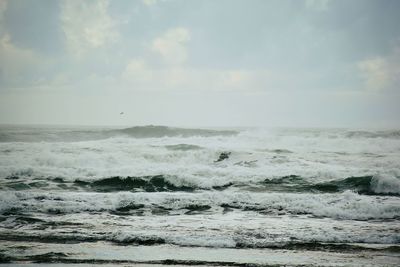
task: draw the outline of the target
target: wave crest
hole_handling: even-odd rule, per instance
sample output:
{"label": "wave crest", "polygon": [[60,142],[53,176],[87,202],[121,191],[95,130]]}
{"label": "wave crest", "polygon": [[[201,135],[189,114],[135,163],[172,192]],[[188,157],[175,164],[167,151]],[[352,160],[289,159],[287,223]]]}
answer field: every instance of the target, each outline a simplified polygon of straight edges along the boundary
{"label": "wave crest", "polygon": [[106,178],[90,182],[78,180],[74,182],[75,184],[83,187],[90,188],[95,191],[102,192],[125,191],[140,191],[153,192],[176,191],[193,191],[196,189],[188,185],[176,185],[168,180],[168,178],[162,175],[157,175],[155,176],[133,177],[116,177]]}
{"label": "wave crest", "polygon": [[371,190],[376,193],[381,194],[387,194],[400,195],[400,179],[397,178],[392,176],[382,175],[376,175],[371,179],[370,186]]}
{"label": "wave crest", "polygon": [[0,129],[0,142],[67,142],[86,141],[99,140],[121,136],[137,138],[149,138],[172,137],[183,137],[200,136],[204,137],[221,136],[229,136],[238,134],[238,131],[227,130],[195,129],[148,125],[149,126],[136,126],[128,128],[120,129],[88,128],[65,129],[51,128],[29,128],[20,130],[10,129]]}
{"label": "wave crest", "polygon": [[228,130],[220,130],[200,129],[196,129],[178,128],[163,126],[156,126],[151,125],[147,126],[137,126],[119,130],[115,130],[116,133],[120,133],[128,135],[133,137],[140,138],[163,137],[182,136],[180,137],[201,136],[208,137],[212,136],[229,135],[234,135],[238,133],[236,131]]}
{"label": "wave crest", "polygon": [[315,184],[311,183],[302,177],[295,175],[291,175],[273,179],[267,179],[263,181],[263,185],[268,189],[275,191],[304,192],[327,193],[332,193],[343,192],[348,190],[366,195],[400,195],[400,180],[394,177],[378,175],[372,176],[354,176],[343,179],[329,181]]}

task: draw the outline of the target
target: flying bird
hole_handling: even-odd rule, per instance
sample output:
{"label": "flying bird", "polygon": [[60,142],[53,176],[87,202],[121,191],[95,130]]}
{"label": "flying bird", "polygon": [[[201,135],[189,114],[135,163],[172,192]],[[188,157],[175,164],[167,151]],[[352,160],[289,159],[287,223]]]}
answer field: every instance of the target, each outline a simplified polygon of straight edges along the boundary
{"label": "flying bird", "polygon": [[120,112],[120,115],[123,115],[124,113],[125,112]]}

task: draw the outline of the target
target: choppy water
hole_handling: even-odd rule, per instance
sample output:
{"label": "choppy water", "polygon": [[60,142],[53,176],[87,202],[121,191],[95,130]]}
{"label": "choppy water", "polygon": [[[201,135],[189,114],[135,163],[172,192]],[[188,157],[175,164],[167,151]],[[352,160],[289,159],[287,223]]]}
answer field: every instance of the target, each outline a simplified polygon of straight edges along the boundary
{"label": "choppy water", "polygon": [[[276,264],[365,266],[369,254],[371,259],[367,261],[370,265],[397,266],[400,258],[400,131],[369,131],[337,129],[185,129],[156,126],[134,127],[125,129],[20,127],[2,126],[0,130],[0,215],[0,261],[7,262],[37,261],[41,262],[84,263],[90,262],[118,263],[120,244],[128,250],[132,249],[194,251],[188,258],[169,254],[163,258],[150,254],[144,261],[136,255],[124,259],[123,263],[132,262],[192,264]],[[281,257],[287,261],[274,261],[272,256],[261,258],[263,253],[279,256],[283,252],[309,255],[303,259]],[[252,256],[229,261],[225,256],[227,250],[248,255],[258,254],[254,263]],[[197,250],[210,256],[214,250],[221,251],[220,257],[196,257]],[[96,246],[101,250],[115,251],[107,258],[92,250]],[[351,260],[340,263],[343,254]],[[312,254],[316,262],[308,262]],[[333,257],[330,262],[321,259]]]}

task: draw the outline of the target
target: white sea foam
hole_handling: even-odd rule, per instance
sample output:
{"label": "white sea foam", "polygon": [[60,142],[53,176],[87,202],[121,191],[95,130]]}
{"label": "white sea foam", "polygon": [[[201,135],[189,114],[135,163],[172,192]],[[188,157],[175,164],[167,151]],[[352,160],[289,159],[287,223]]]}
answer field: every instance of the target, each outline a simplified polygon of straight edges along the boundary
{"label": "white sea foam", "polygon": [[[140,139],[130,138],[113,138],[104,140],[67,143],[60,142],[52,143],[0,143],[0,174],[1,178],[16,176],[24,178],[51,177],[60,177],[72,181],[77,179],[90,180],[118,176],[124,177],[129,176],[169,175],[174,183],[182,182],[204,188],[223,185],[232,182],[242,183],[257,182],[265,179],[295,174],[310,179],[314,182],[322,182],[327,180],[340,179],[352,176],[363,176],[377,174],[400,176],[398,165],[400,154],[392,151],[400,151],[400,140],[380,139],[373,142],[365,139],[351,140],[337,138],[282,135],[268,132],[259,133],[245,132],[238,136],[196,137],[181,138],[177,137]],[[167,147],[183,144],[190,146],[198,146],[204,149],[174,150]],[[226,151],[232,152],[229,159],[216,163],[220,153]]]}
{"label": "white sea foam", "polygon": [[[5,233],[18,236],[40,236],[51,240],[52,235],[64,240],[102,240],[120,243],[166,243],[184,246],[221,247],[277,247],[292,243],[359,243],[382,244],[397,244],[400,240],[397,223],[392,221],[357,221],[310,218],[303,216],[267,216],[255,213],[234,211],[224,214],[207,214],[171,216],[126,216],[122,217],[103,213],[86,214],[67,214],[55,216],[41,216],[45,221],[44,225],[62,226],[48,228],[43,233],[39,223],[21,227],[20,223],[12,218],[3,221],[4,229],[0,229],[0,235],[4,236]],[[7,229],[15,229],[9,233]],[[81,225],[74,225],[77,221]]]}
{"label": "white sea foam", "polygon": [[[260,247],[293,242],[311,242],[399,244],[400,240],[398,229],[398,221],[400,217],[400,168],[400,141],[396,131],[389,133],[341,130],[243,130],[237,135],[194,134],[190,132],[179,134],[169,131],[167,137],[136,138],[120,131],[116,133],[107,129],[99,133],[92,131],[65,134],[42,132],[32,137],[29,132],[17,133],[20,142],[0,142],[0,214],[3,218],[1,233],[40,236],[49,235],[72,238],[78,237],[129,243],[137,238],[162,239],[167,243],[185,246],[234,247],[239,246]],[[96,193],[99,184],[108,182],[104,178],[118,177],[115,182],[124,182],[125,177],[140,177],[146,184],[154,175],[162,175],[161,190],[168,184],[196,189],[193,194],[175,190],[171,192],[126,192]],[[46,222],[59,221],[62,227],[50,227],[44,223],[45,230],[34,223],[22,225],[18,216],[32,216]],[[228,159],[217,161],[222,152],[231,152]],[[286,184],[284,190],[274,187],[280,179]],[[64,226],[63,222],[81,222],[82,226]],[[36,182],[50,184],[42,187],[28,186]],[[34,142],[44,136],[48,136],[45,142]],[[228,185],[223,191],[214,187]],[[295,186],[305,188],[296,192]],[[326,186],[326,191],[317,189]]]}
{"label": "white sea foam", "polygon": [[13,192],[2,192],[0,199],[0,212],[5,212],[13,208],[36,212],[47,212],[58,211],[62,213],[68,213],[94,211],[113,211],[131,205],[143,205],[147,208],[162,207],[166,209],[181,210],[181,214],[189,205],[206,206],[218,208],[222,206],[227,206],[240,209],[252,210],[275,214],[283,213],[300,214],[309,214],[320,217],[363,220],[372,219],[387,219],[400,217],[400,205],[397,197],[389,197],[385,198],[359,195],[350,191],[339,194],[304,194],[282,193],[223,193],[219,192],[189,193],[102,193],[35,193],[27,191]]}
{"label": "white sea foam", "polygon": [[371,188],[374,192],[379,193],[383,193],[400,194],[400,178],[397,178],[393,176],[385,175],[376,175],[372,178],[371,183]]}

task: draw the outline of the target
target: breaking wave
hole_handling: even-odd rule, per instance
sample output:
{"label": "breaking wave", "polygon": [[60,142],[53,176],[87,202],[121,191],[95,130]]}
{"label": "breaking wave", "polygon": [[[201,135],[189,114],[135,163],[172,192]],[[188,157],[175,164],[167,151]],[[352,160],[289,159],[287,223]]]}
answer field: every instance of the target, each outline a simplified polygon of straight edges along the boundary
{"label": "breaking wave", "polygon": [[307,214],[318,217],[327,217],[331,218],[364,220],[375,219],[395,219],[400,217],[400,210],[397,197],[388,197],[384,202],[378,197],[360,195],[349,191],[338,194],[321,194],[269,193],[248,193],[220,192],[178,193],[159,192],[156,197],[153,193],[142,192],[134,193],[127,192],[109,193],[62,192],[49,194],[43,193],[34,193],[25,191],[13,192],[4,191],[0,198],[0,214],[18,214],[22,212],[40,212],[52,214],[60,214],[90,212],[102,212],[136,214],[148,213],[153,214],[194,214],[198,212],[206,212],[210,211],[223,213],[234,211],[246,211],[264,214],[291,214],[298,215]]}
{"label": "breaking wave", "polygon": [[6,188],[20,191],[25,190],[45,188],[74,190],[79,189],[97,192],[116,192],[120,191],[143,192],[191,192],[209,190],[216,190],[220,191],[231,189],[238,191],[273,192],[314,193],[338,193],[349,191],[364,195],[377,195],[400,196],[400,179],[392,176],[382,175],[351,177],[323,182],[313,184],[312,179],[294,175],[285,176],[276,178],[268,178],[259,182],[258,179],[245,181],[231,180],[223,180],[212,183],[205,181],[200,177],[196,178],[190,177],[171,175],[159,175],[145,176],[128,176],[126,177],[118,176],[94,179],[78,179],[71,181],[57,177],[37,178],[30,181],[22,181],[18,176],[14,175],[7,178],[7,181],[0,182],[0,188]]}
{"label": "breaking wave", "polygon": [[350,177],[344,179],[334,180],[326,182],[314,184],[299,176],[291,175],[275,179],[266,179],[263,183],[269,190],[296,192],[303,192],[328,193],[343,192],[347,190],[367,195],[400,195],[400,179],[389,176],[378,175],[372,176]]}

